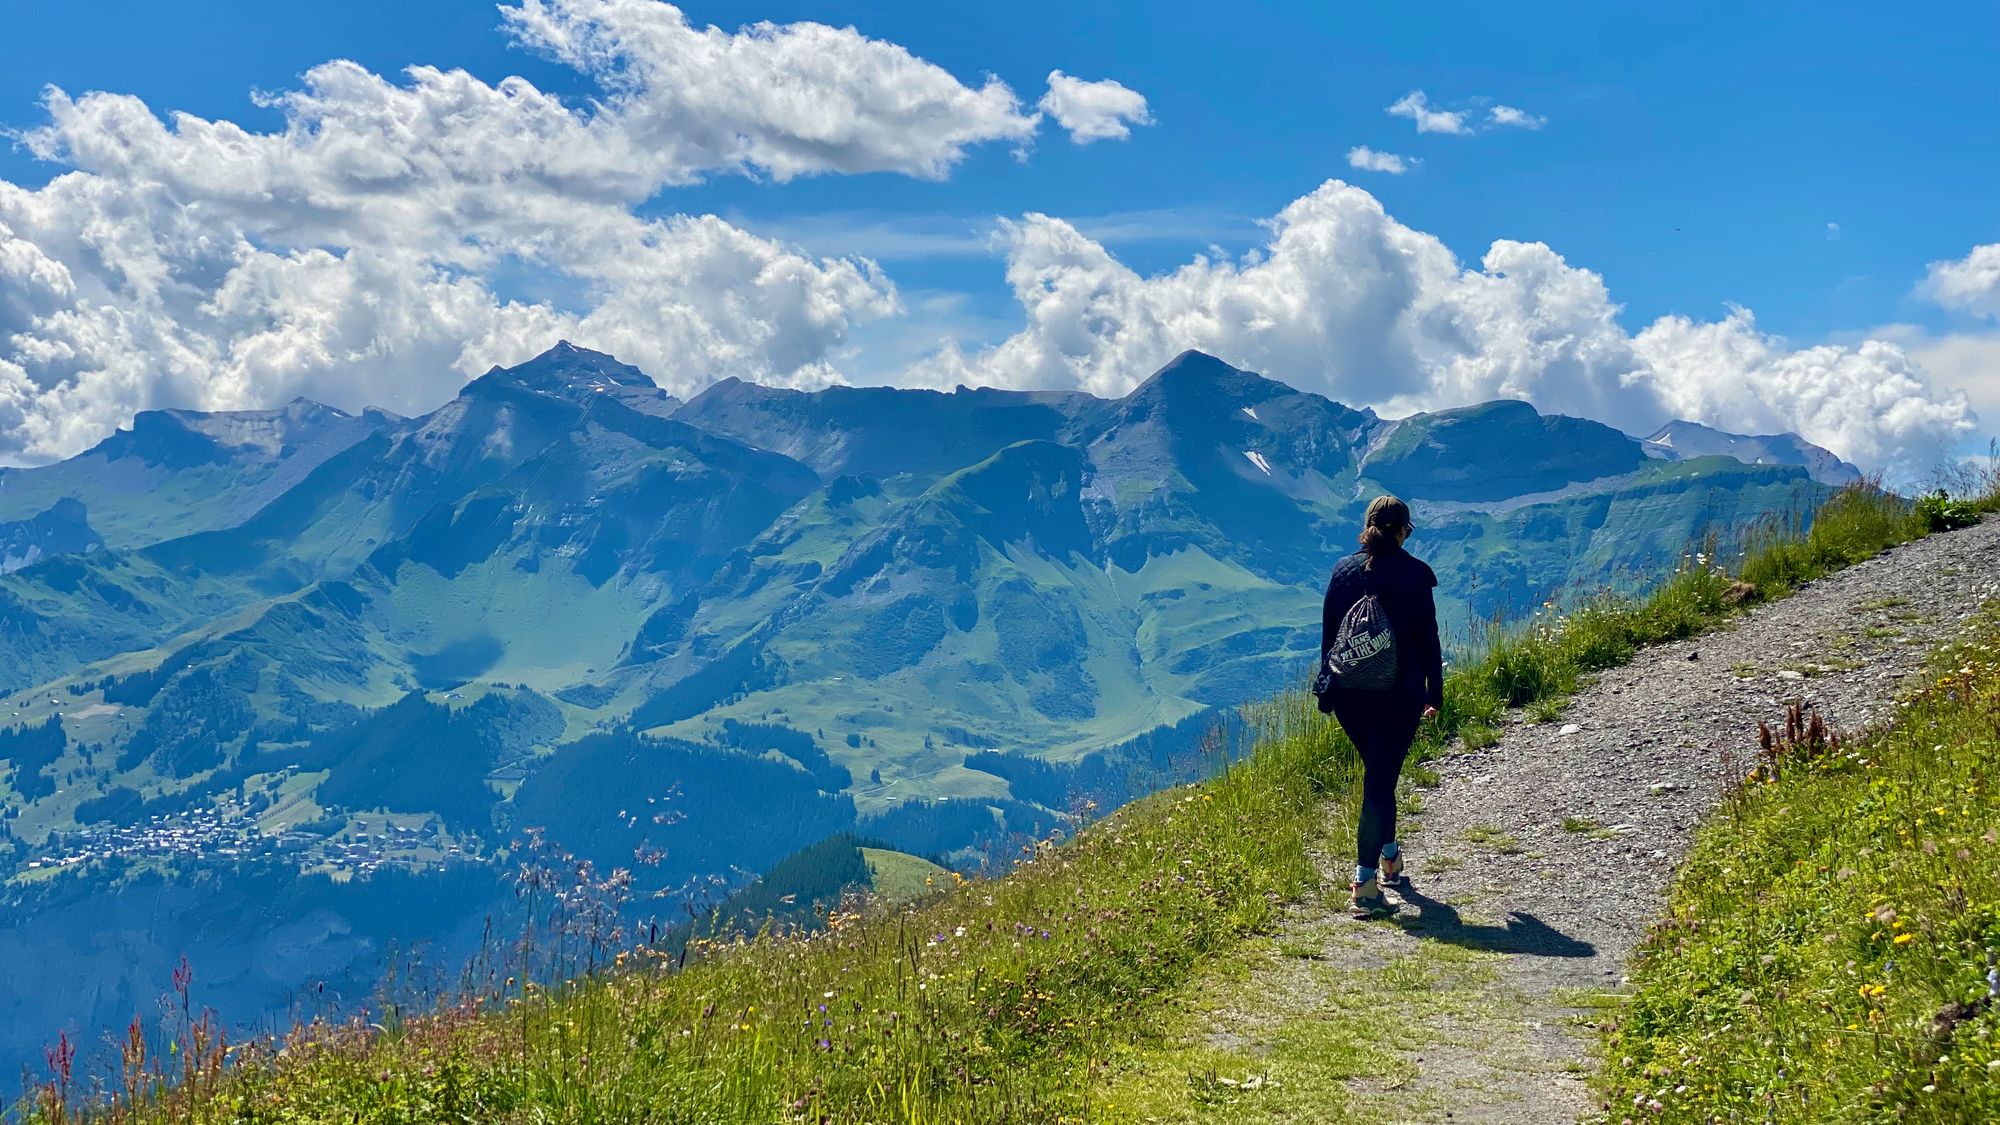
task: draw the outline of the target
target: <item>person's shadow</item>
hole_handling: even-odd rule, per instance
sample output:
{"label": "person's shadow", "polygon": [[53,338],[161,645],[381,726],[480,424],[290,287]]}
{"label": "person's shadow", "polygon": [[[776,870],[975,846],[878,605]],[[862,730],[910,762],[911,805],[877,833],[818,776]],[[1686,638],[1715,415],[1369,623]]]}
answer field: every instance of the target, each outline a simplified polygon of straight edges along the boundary
{"label": "person's shadow", "polygon": [[1512,911],[1504,924],[1494,925],[1466,922],[1455,908],[1446,903],[1429,897],[1408,884],[1391,888],[1403,902],[1416,907],[1420,913],[1416,918],[1399,911],[1391,921],[1424,937],[1452,944],[1506,954],[1571,958],[1595,956],[1596,950],[1592,944],[1563,934],[1529,913]]}

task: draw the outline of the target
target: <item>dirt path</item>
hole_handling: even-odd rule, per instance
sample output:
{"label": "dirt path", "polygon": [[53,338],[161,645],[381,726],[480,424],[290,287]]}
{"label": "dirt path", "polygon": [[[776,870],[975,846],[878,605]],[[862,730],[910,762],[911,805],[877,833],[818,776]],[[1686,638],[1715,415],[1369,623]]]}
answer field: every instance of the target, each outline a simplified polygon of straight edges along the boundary
{"label": "dirt path", "polygon": [[[1581,692],[1554,723],[1515,725],[1494,748],[1448,757],[1404,826],[1414,883],[1392,923],[1360,923],[1346,919],[1344,889],[1353,863],[1344,839],[1329,839],[1323,862],[1326,900],[1291,910],[1269,956],[1229,988],[1202,1020],[1210,1044],[1250,1058],[1276,1052],[1301,1019],[1333,1024],[1387,1006],[1411,1014],[1390,1045],[1395,1060],[1342,1080],[1356,1120],[1537,1123],[1586,1120],[1599,1116],[1585,1082],[1594,1065],[1594,998],[1620,986],[1629,954],[1659,910],[1670,873],[1728,779],[1751,766],[1758,720],[1779,723],[1789,702],[1799,700],[1842,730],[1858,730],[1890,707],[1901,682],[1986,599],[2000,595],[2000,518],[1981,526],[1916,542],[1841,572],[1741,618],[1733,629],[1648,650]],[[1398,968],[1406,985],[1343,1004],[1337,998],[1354,974]],[[1303,1119],[1299,1111],[1229,1115]]]}

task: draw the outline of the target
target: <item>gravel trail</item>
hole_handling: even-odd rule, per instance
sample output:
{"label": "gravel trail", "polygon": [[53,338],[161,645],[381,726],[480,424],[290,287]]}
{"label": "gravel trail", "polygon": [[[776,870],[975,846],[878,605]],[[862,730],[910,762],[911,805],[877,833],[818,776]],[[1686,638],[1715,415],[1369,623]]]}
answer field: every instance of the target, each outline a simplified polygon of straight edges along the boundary
{"label": "gravel trail", "polygon": [[[1728,629],[1642,651],[1631,664],[1603,673],[1553,723],[1512,725],[1497,746],[1440,760],[1441,784],[1420,792],[1422,810],[1404,820],[1413,886],[1391,923],[1358,923],[1343,914],[1351,857],[1340,840],[1323,860],[1326,900],[1294,908],[1283,923],[1285,940],[1318,943],[1359,971],[1409,956],[1424,938],[1482,951],[1495,971],[1469,986],[1479,994],[1415,1028],[1406,1048],[1416,1077],[1351,1083],[1354,1092],[1388,1120],[1527,1123],[1591,1120],[1602,1116],[1586,1088],[1596,1039],[1586,995],[1619,987],[1632,949],[1663,906],[1663,892],[1699,821],[1717,804],[1727,780],[1753,765],[1758,721],[1780,726],[1789,702],[1799,701],[1841,731],[1857,732],[1891,707],[1904,680],[1987,599],[2000,595],[2000,518],[1978,527],[1919,540],[1837,573],[1740,617]],[[1283,986],[1276,978],[1249,988]]]}

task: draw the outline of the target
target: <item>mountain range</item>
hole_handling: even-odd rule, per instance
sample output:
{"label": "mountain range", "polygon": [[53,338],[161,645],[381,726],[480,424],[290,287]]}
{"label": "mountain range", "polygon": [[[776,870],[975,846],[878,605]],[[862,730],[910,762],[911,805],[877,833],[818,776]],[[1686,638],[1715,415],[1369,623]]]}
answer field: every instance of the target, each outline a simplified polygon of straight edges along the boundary
{"label": "mountain range", "polygon": [[1725,456],[1752,464],[1769,465],[1797,465],[1805,467],[1815,480],[1834,487],[1841,487],[1862,480],[1863,474],[1856,466],[1792,433],[1747,436],[1727,433],[1697,423],[1676,419],[1643,440],[1643,446],[1649,456],[1672,460],[1711,456]]}
{"label": "mountain range", "polygon": [[[1464,643],[1491,618],[1668,570],[1705,536],[1809,507],[1854,470],[1792,435],[1746,438],[1678,422],[1645,439],[1508,400],[1388,420],[1188,352],[1118,400],[1075,393],[834,387],[807,393],[725,379],[683,404],[634,367],[565,342],[524,365],[490,371],[418,419],[297,402],[269,412],[154,411],[68,462],[0,471],[0,866],[13,923],[0,925],[0,986],[0,1052],[33,1051],[57,1012],[122,1024],[153,980],[129,965],[191,950],[213,992],[258,1015],[311,978],[364,992],[388,943],[427,940],[456,951],[511,897],[500,872],[526,829],[604,868],[632,867],[641,899],[667,905],[739,885],[797,851],[840,834],[965,867],[1056,824],[1084,796],[1112,802],[1175,776],[1216,717],[1305,675],[1317,646],[1319,585],[1378,490],[1410,500],[1450,633]],[[36,950],[107,947],[109,933],[140,957],[77,956],[52,969]]]}

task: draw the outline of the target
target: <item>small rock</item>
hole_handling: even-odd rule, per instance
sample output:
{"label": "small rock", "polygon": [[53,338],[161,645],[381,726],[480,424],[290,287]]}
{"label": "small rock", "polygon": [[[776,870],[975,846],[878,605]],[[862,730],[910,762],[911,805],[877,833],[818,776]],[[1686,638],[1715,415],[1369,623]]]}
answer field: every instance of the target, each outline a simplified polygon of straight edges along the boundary
{"label": "small rock", "polygon": [[1559,734],[1565,736],[1579,733],[1582,729],[1579,724],[1574,723],[1570,723],[1560,727]]}
{"label": "small rock", "polygon": [[1777,674],[1780,679],[1791,680],[1801,680],[1805,678],[1802,672],[1794,670],[1786,669],[1778,672]]}
{"label": "small rock", "polygon": [[1659,795],[1675,791],[1678,787],[1677,783],[1669,782],[1658,782],[1650,785],[1650,792],[1655,795]]}

